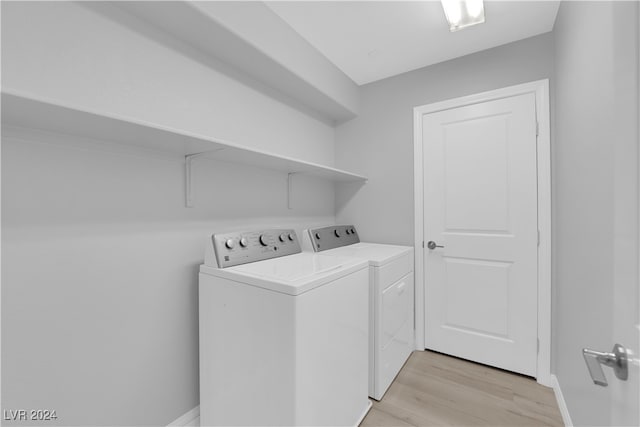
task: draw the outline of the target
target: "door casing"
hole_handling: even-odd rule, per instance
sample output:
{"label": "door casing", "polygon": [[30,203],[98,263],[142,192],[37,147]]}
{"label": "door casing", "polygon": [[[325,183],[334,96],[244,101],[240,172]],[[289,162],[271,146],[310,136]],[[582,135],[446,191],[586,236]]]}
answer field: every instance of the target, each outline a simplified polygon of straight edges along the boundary
{"label": "door casing", "polygon": [[552,387],[552,379],[550,370],[551,358],[551,194],[549,92],[549,79],[536,81],[415,107],[414,112],[414,191],[415,301],[415,337],[416,349],[425,350],[425,286],[424,212],[423,166],[422,115],[483,102],[530,93],[535,94],[536,110],[536,119],[538,124],[537,141],[537,176],[538,198],[537,208],[539,237],[538,256],[538,278],[537,325],[538,333],[537,382],[546,386]]}

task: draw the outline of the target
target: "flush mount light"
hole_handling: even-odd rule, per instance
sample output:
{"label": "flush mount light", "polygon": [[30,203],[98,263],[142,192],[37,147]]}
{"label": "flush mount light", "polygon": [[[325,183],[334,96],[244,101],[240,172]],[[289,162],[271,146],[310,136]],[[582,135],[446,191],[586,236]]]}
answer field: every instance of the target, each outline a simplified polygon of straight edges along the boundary
{"label": "flush mount light", "polygon": [[445,15],[450,27],[450,31],[453,32],[460,30],[464,28],[485,22],[484,7],[483,0],[441,0]]}

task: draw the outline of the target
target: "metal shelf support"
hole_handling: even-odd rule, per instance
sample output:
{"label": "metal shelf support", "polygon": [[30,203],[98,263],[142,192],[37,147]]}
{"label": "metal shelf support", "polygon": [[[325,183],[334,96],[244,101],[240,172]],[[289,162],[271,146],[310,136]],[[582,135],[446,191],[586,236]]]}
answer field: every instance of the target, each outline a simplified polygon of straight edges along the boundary
{"label": "metal shelf support", "polygon": [[197,153],[185,155],[185,205],[188,209],[194,207],[193,198],[192,168],[192,164],[193,160],[197,158],[202,156],[209,152],[200,152],[202,153]]}
{"label": "metal shelf support", "polygon": [[296,173],[294,172],[292,173],[288,173],[287,176],[287,207],[288,209],[292,209],[292,190],[293,185],[292,182],[292,178]]}

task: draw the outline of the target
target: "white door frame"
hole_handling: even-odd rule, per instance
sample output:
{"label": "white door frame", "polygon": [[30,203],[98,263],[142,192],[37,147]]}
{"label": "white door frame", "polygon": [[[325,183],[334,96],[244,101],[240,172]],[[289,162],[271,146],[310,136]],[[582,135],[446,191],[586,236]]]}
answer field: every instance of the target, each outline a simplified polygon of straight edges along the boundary
{"label": "white door frame", "polygon": [[549,80],[546,79],[420,106],[414,108],[414,188],[415,304],[415,341],[417,350],[425,350],[425,326],[424,247],[423,176],[422,115],[483,102],[530,93],[535,94],[538,127],[537,148],[538,225],[540,238],[538,250],[538,293],[537,310],[538,316],[537,325],[539,345],[537,360],[537,382],[546,386],[552,386],[550,369],[551,355],[551,218],[550,143],[549,92]]}

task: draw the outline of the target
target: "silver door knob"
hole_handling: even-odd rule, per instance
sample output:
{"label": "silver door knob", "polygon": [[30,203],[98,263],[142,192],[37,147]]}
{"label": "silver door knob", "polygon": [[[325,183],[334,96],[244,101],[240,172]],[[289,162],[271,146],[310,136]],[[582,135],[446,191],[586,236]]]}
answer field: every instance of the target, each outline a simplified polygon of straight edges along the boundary
{"label": "silver door knob", "polygon": [[427,243],[427,247],[431,250],[438,248],[444,248],[444,246],[438,245],[434,241],[430,241]]}
{"label": "silver door knob", "polygon": [[606,387],[608,383],[602,369],[601,365],[612,367],[617,378],[624,381],[628,379],[628,370],[627,351],[621,344],[615,344],[611,353],[601,352],[585,348],[582,352],[590,374],[595,384]]}

